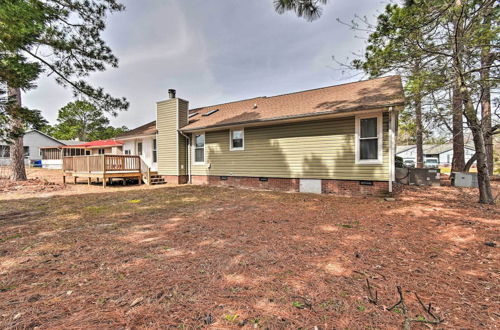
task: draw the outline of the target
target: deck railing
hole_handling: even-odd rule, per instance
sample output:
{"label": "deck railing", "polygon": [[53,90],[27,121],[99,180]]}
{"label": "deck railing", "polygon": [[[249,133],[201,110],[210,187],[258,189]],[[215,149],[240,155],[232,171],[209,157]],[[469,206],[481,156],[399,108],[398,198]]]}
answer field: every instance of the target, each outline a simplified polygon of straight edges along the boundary
{"label": "deck railing", "polygon": [[63,172],[84,173],[91,173],[100,172],[104,173],[109,172],[141,172],[141,161],[139,156],[127,155],[90,155],[86,156],[71,156],[63,157]]}

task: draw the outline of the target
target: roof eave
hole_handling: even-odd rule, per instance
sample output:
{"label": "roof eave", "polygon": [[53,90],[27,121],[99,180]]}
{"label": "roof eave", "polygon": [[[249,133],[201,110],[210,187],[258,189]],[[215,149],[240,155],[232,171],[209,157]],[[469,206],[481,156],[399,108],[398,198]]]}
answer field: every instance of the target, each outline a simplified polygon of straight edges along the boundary
{"label": "roof eave", "polygon": [[157,132],[156,130],[156,132],[149,134],[142,134],[127,136],[120,136],[115,138],[115,139],[120,140],[128,140],[135,139],[139,138],[152,137],[156,136]]}
{"label": "roof eave", "polygon": [[[240,127],[249,126],[255,124],[255,126],[260,125],[279,123],[307,121],[308,120],[319,117],[338,117],[351,115],[357,113],[370,111],[392,107],[404,106],[405,102],[396,102],[383,105],[354,107],[341,110],[331,111],[327,111],[312,113],[295,115],[289,116],[275,117],[267,119],[258,119],[246,121],[215,125],[210,125],[201,127],[187,128],[181,128],[180,131],[187,133],[199,131],[220,129],[232,127]],[[388,112],[388,109],[384,110]]]}

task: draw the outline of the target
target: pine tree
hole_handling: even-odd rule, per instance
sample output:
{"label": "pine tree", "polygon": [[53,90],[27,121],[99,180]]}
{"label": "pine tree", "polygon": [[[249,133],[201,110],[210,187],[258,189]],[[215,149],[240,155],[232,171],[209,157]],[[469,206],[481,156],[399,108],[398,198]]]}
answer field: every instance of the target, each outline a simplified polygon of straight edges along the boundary
{"label": "pine tree", "polygon": [[101,88],[95,88],[84,80],[92,72],[105,70],[106,66],[117,67],[118,61],[100,35],[105,28],[105,20],[108,13],[120,11],[125,8],[114,0],[0,0],[0,82],[8,86],[9,100],[2,108],[3,120],[12,123],[7,127],[3,127],[2,131],[13,138],[11,157],[12,180],[22,180],[26,178],[22,152],[22,133],[26,125],[24,114],[29,117],[29,110],[22,107],[21,100],[21,91],[37,87],[35,83],[42,72],[52,75],[60,85],[71,88],[74,94],[94,104],[100,109],[114,114],[128,107],[128,102],[123,98],[115,98],[108,94]]}

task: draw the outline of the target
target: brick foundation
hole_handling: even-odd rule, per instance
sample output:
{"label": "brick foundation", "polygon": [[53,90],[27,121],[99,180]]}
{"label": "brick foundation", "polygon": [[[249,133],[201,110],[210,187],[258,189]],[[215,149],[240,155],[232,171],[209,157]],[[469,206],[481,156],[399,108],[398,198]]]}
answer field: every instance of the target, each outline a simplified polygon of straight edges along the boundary
{"label": "brick foundation", "polygon": [[341,195],[342,196],[383,196],[388,194],[388,189],[389,189],[387,181],[372,181],[374,185],[361,185],[360,181],[352,180],[322,180],[322,193]]}
{"label": "brick foundation", "polygon": [[165,180],[166,183],[173,184],[184,184],[188,183],[188,176],[184,175],[179,176],[173,175],[164,175],[160,176]]}
{"label": "brick foundation", "polygon": [[[300,185],[300,179],[290,178],[267,178],[267,181],[262,181],[257,177],[247,177],[227,176],[225,180],[221,180],[221,176],[204,176],[192,175],[192,184],[203,185],[209,185],[242,187],[282,191],[287,191],[298,192]],[[334,194],[344,196],[382,196],[388,194],[388,181],[373,181],[373,185],[361,185],[359,180],[344,180],[322,179],[322,193]]]}

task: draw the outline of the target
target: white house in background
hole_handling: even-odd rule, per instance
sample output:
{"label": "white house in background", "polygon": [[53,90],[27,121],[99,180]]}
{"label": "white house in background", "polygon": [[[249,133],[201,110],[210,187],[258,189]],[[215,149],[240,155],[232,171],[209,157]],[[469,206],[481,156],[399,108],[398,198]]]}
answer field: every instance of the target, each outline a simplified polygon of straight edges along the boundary
{"label": "white house in background", "polygon": [[[24,148],[25,156],[25,164],[28,165],[38,163],[41,167],[42,153],[41,148],[51,146],[55,147],[64,146],[69,143],[73,143],[75,141],[61,141],[54,138],[48,135],[37,130],[30,130],[25,133],[23,139]],[[4,141],[0,139],[0,165],[3,166],[10,165],[10,146]]]}
{"label": "white house in background", "polygon": [[151,171],[156,172],[158,168],[157,163],[157,146],[156,139],[157,135],[156,120],[143,125],[129,131],[115,138],[123,142],[123,154],[128,155],[138,155],[150,167]]}
{"label": "white house in background", "polygon": [[[424,144],[423,146],[424,162],[426,158],[434,158],[438,159],[440,166],[450,166],[453,158],[453,143],[446,143],[444,144]],[[397,146],[396,155],[400,157],[404,160],[412,160],[416,163],[416,145],[406,145],[402,146]],[[476,153],[474,147],[470,145],[465,145],[465,163]]]}

